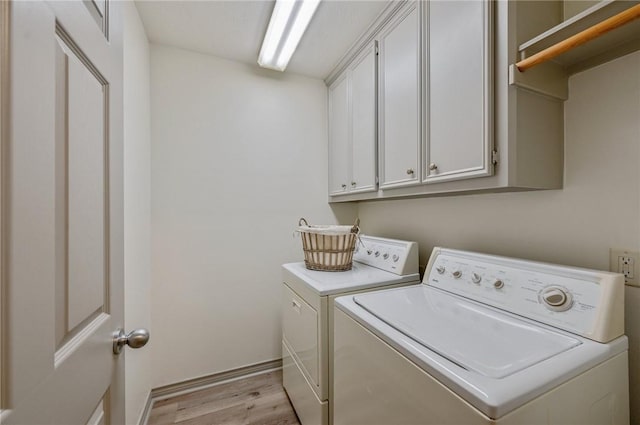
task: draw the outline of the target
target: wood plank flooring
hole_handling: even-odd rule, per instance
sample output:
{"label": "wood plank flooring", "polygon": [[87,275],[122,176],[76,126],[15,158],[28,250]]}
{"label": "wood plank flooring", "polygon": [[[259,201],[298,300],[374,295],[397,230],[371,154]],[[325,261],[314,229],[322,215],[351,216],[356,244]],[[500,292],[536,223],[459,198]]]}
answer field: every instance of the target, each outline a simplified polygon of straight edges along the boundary
{"label": "wood plank flooring", "polygon": [[282,386],[282,372],[278,370],[222,384],[195,392],[155,402],[149,417],[148,425],[256,425],[299,425],[298,419]]}

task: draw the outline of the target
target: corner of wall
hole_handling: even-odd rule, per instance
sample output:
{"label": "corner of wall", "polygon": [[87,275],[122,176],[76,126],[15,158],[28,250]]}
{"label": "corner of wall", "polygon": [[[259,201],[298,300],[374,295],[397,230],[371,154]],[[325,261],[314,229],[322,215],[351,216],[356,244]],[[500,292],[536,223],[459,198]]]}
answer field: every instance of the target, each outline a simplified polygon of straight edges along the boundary
{"label": "corner of wall", "polygon": [[[150,329],[151,279],[150,248],[150,145],[149,44],[134,2],[124,2],[123,74],[124,94],[123,104],[124,118],[124,276],[125,296],[125,328],[129,330],[142,327]],[[142,419],[146,409],[151,388],[151,375],[150,360],[152,344],[139,350],[125,350],[125,396],[125,420],[128,425],[136,424]]]}

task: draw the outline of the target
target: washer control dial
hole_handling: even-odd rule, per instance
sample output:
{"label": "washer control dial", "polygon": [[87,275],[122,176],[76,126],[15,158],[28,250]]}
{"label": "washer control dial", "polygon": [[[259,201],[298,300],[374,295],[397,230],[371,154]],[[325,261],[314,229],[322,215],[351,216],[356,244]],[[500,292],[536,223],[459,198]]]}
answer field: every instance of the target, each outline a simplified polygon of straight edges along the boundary
{"label": "washer control dial", "polygon": [[482,278],[478,273],[473,273],[472,276],[472,282],[476,284],[479,284],[481,282]]}
{"label": "washer control dial", "polygon": [[440,265],[436,267],[436,271],[440,274],[444,274],[446,270],[445,267]]}
{"label": "washer control dial", "polygon": [[453,277],[457,279],[461,277],[462,275],[462,271],[458,270],[457,270],[452,273]]}
{"label": "washer control dial", "polygon": [[503,288],[504,286],[504,282],[502,280],[498,279],[496,280],[495,280],[493,284],[494,288],[499,289]]}
{"label": "washer control dial", "polygon": [[394,262],[397,262],[399,260],[399,256],[396,254],[394,254],[392,258]]}
{"label": "washer control dial", "polygon": [[544,303],[547,308],[553,311],[566,311],[572,307],[573,301],[571,294],[564,288],[557,286],[548,286],[541,291],[539,297],[541,302]]}

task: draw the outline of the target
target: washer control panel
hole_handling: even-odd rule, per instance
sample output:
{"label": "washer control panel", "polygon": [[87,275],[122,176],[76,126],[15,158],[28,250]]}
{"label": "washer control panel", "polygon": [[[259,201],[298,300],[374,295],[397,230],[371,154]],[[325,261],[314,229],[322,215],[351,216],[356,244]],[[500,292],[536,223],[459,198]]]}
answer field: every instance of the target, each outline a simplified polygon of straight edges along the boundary
{"label": "washer control panel", "polygon": [[488,255],[464,251],[434,248],[422,282],[449,292],[589,338],[605,342],[623,334],[624,278],[618,274]]}
{"label": "washer control panel", "polygon": [[369,265],[384,270],[400,275],[404,275],[418,273],[418,247],[417,242],[406,241],[391,239],[360,235],[354,253],[354,261]]}

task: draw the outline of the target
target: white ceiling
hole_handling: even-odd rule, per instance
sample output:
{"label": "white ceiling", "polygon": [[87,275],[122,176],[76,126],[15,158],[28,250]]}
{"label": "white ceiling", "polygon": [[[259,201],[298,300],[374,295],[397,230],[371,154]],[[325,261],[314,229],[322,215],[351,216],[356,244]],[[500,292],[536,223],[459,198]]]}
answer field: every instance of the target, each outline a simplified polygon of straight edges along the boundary
{"label": "white ceiling", "polygon": [[[138,0],[136,4],[150,42],[173,46],[251,64],[255,64],[274,4],[274,0],[250,1],[239,0],[223,1],[160,1]],[[388,0],[365,1],[355,0],[324,0],[319,5],[315,15],[285,71],[323,79],[327,76],[343,55],[388,3]]]}

